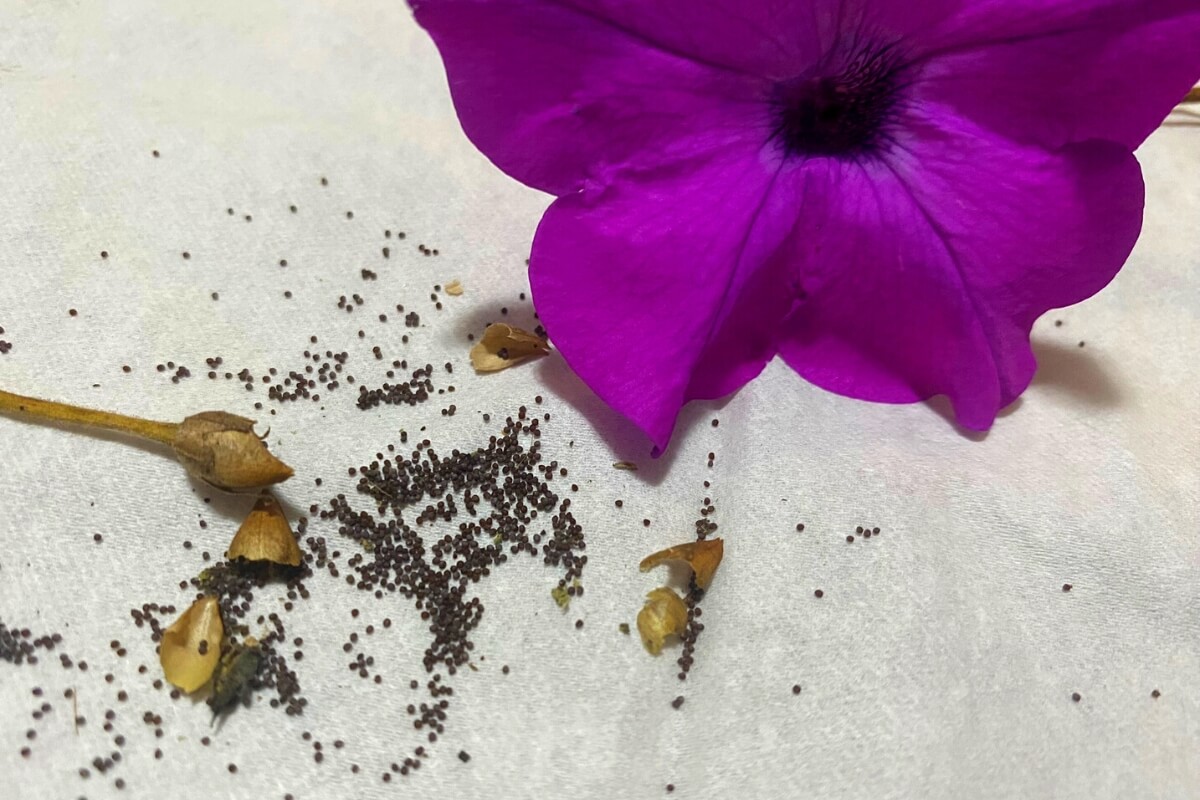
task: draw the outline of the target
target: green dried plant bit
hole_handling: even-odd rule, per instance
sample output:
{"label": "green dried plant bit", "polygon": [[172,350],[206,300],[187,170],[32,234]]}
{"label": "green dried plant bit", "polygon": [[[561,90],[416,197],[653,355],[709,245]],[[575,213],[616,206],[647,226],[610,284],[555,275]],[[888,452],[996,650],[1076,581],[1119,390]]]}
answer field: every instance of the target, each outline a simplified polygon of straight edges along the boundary
{"label": "green dried plant bit", "polygon": [[558,586],[551,590],[551,595],[558,606],[564,610],[568,609],[570,604],[570,596],[568,593],[566,588],[562,586]]}
{"label": "green dried plant bit", "polygon": [[207,703],[213,712],[213,722],[219,716],[241,701],[250,688],[250,683],[256,675],[262,662],[261,651],[257,644],[241,644],[233,647],[219,662],[212,679],[212,691]]}
{"label": "green dried plant bit", "polygon": [[629,623],[620,623],[618,627],[620,633],[626,635],[630,635],[631,630]]}

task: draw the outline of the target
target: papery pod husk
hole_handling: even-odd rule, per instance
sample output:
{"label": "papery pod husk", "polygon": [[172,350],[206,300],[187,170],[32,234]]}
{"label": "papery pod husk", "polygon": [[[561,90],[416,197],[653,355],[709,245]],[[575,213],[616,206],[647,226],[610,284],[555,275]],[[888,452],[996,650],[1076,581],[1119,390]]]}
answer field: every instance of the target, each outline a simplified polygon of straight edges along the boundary
{"label": "papery pod husk", "polygon": [[250,513],[239,528],[227,551],[227,557],[231,560],[239,558],[254,562],[265,561],[294,567],[300,565],[302,557],[296,538],[280,504],[271,494],[264,494],[258,500]]}
{"label": "papery pod husk", "polygon": [[218,489],[233,492],[258,490],[288,479],[294,474],[292,469],[274,456],[253,429],[256,421],[224,412],[209,411],[189,416],[179,425],[172,446],[180,462],[193,476]]}
{"label": "papery pod husk", "polygon": [[648,593],[646,603],[637,616],[637,627],[645,649],[653,655],[659,655],[668,636],[683,634],[687,624],[687,608],[685,603],[673,589],[664,586],[655,589]]}
{"label": "papery pod husk", "polygon": [[212,596],[205,596],[196,601],[173,623],[162,634],[159,651],[160,663],[166,678],[171,684],[188,693],[196,691],[209,681],[220,659],[224,631],[218,599]]}

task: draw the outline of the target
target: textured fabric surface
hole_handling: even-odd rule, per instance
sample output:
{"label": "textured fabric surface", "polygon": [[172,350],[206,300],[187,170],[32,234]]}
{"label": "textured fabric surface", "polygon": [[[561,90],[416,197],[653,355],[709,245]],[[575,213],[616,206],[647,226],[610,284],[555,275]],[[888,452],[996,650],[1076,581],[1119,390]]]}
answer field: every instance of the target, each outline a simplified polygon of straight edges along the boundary
{"label": "textured fabric surface", "polygon": [[[0,621],[65,636],[61,648],[90,669],[63,669],[54,653],[35,666],[0,663],[0,768],[7,797],[372,797],[635,798],[676,797],[1175,798],[1200,796],[1200,583],[1200,372],[1195,355],[1200,345],[1200,118],[1179,113],[1139,151],[1147,182],[1146,228],[1126,270],[1093,301],[1045,316],[1033,330],[1040,369],[1031,388],[985,437],[957,431],[943,402],[893,407],[841,399],[808,385],[778,360],[731,400],[688,406],[667,455],[652,461],[648,440],[589,393],[556,356],[491,376],[470,373],[467,334],[498,318],[533,327],[523,260],[547,198],[505,178],[470,146],[454,118],[439,57],[399,2],[158,4],[131,0],[111,4],[41,2],[0,4],[0,341],[0,388],[168,420],[214,407],[270,423],[272,449],[298,470],[278,494],[296,514],[354,487],[346,468],[371,461],[404,428],[445,452],[482,445],[505,414],[543,394],[545,453],[569,469],[574,512],[587,532],[586,594],[562,614],[548,595],[558,576],[535,559],[513,559],[477,587],[487,611],[475,638],[479,670],[459,672],[444,735],[431,746],[402,710],[413,701],[427,634],[413,606],[397,596],[376,600],[322,573],[288,619],[305,652],[296,666],[309,706],[299,719],[259,702],[210,729],[208,709],[157,691],[154,645],[128,612],[146,602],[188,602],[178,583],[203,568],[200,550],[222,551],[252,501],[208,495],[159,451],[0,418]],[[690,538],[704,498],[711,497],[727,554],[707,598],[691,677],[677,681],[676,648],[655,659],[618,631],[663,576],[636,571],[644,554]],[[350,352],[349,371],[368,386],[383,379],[371,343],[414,364],[453,362],[455,392],[420,405],[358,410],[351,385],[311,402],[275,404],[260,387],[204,377],[210,356],[238,369],[297,368],[313,334],[321,347]],[[379,687],[346,670],[345,635],[388,616],[395,624],[368,647],[386,680]],[[116,748],[102,726],[109,707],[125,740],[120,768],[82,780],[77,770]],[[433,754],[416,774],[384,784],[379,775],[422,744]],[[467,291],[434,310],[431,287],[458,278]],[[185,364],[194,375],[174,385],[156,363]],[[420,312],[422,327],[406,329],[395,304]],[[309,530],[338,547],[336,528],[315,520]],[[325,763],[315,764],[305,730],[325,743]],[[140,721],[146,710],[163,715],[163,738]],[[881,527],[881,536],[846,542],[857,525]],[[336,302],[356,292],[365,304],[349,315]],[[255,601],[266,614],[283,595],[269,590]],[[87,722],[75,732],[68,687]],[[622,458],[638,462],[637,473],[612,469]]]}

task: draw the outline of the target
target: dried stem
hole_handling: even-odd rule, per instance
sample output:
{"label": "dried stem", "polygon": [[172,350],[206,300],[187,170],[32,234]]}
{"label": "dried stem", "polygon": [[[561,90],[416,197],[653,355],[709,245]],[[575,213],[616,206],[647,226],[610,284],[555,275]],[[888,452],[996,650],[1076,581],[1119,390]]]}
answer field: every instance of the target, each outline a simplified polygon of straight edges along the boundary
{"label": "dried stem", "polygon": [[1186,95],[1181,104],[1192,103],[1200,103],[1200,86],[1194,88]]}
{"label": "dried stem", "polygon": [[72,405],[23,396],[0,390],[0,412],[7,412],[45,420],[52,420],[94,428],[117,431],[169,445],[174,441],[178,427],[178,423],[167,423],[79,407]]}

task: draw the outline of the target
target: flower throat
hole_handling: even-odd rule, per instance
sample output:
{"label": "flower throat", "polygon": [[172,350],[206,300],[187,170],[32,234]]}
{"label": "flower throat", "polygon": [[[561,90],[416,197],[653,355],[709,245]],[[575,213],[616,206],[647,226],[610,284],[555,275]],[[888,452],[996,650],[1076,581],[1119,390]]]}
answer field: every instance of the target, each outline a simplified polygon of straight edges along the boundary
{"label": "flower throat", "polygon": [[789,155],[803,156],[810,155],[851,156],[871,151],[881,143],[893,110],[900,82],[897,69],[886,47],[874,53],[861,55],[837,74],[829,76],[805,76],[776,84],[773,101],[774,123],[773,136]]}

